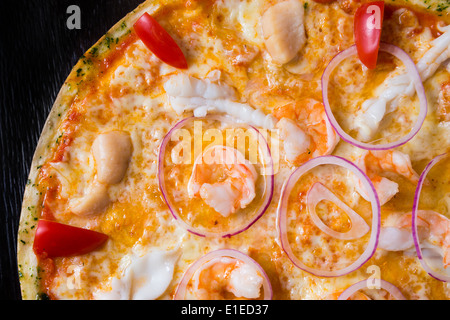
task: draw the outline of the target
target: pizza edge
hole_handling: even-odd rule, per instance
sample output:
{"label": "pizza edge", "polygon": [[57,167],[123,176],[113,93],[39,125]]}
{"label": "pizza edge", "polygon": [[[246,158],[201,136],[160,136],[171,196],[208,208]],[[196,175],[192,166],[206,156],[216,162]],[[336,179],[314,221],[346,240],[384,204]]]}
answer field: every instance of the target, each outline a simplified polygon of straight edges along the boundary
{"label": "pizza edge", "polygon": [[[75,77],[81,62],[81,57],[70,72],[63,84],[55,100],[44,125],[39,138],[36,149],[31,162],[28,178],[23,197],[17,236],[17,263],[22,299],[31,300],[40,299],[41,285],[37,258],[33,251],[33,241],[38,219],[36,209],[40,204],[39,202],[41,198],[35,184],[39,175],[39,169],[41,164],[45,163],[52,154],[52,150],[47,147],[50,141],[54,141],[56,138],[57,129],[63,121],[67,113],[70,109],[70,103],[67,103],[66,98],[74,94],[70,91],[69,79]],[[125,31],[129,30],[134,22],[144,11],[148,11],[153,5],[156,9],[158,5],[155,0],[146,0],[111,27],[103,36],[86,51],[86,53],[94,48],[105,47],[105,39],[109,36],[118,34],[124,31],[122,24],[125,22],[127,26]],[[437,13],[433,10],[428,10],[425,4],[418,0],[411,1],[405,0],[384,0],[387,3],[419,8],[433,14]],[[450,15],[448,11],[440,17],[443,21],[450,22]],[[85,72],[96,72],[89,70]]]}
{"label": "pizza edge", "polygon": [[[17,263],[22,299],[28,300],[43,299],[40,295],[41,289],[40,272],[37,259],[33,250],[33,242],[38,219],[39,221],[37,208],[40,204],[41,196],[36,185],[39,174],[39,169],[43,163],[47,162],[49,158],[53,153],[53,149],[47,147],[51,141],[56,141],[57,130],[70,110],[72,99],[69,98],[74,95],[70,87],[70,79],[75,77],[82,61],[82,56],[71,70],[58,93],[41,132],[31,163],[28,177],[23,197],[17,236]],[[132,28],[132,25],[143,12],[149,10],[154,4],[154,0],[146,0],[111,27],[104,35],[85,52],[85,55],[94,48],[106,49],[106,41],[108,36],[120,36]],[[90,73],[94,73],[97,71],[88,69],[85,73],[86,77]],[[122,27],[124,22],[127,28]]]}

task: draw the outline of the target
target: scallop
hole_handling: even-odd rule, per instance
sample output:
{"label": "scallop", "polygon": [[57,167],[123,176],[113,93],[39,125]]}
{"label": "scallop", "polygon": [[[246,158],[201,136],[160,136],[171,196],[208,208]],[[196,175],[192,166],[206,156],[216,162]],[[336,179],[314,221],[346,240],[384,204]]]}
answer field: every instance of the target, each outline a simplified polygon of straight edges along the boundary
{"label": "scallop", "polygon": [[293,59],[306,43],[306,38],[304,24],[304,9],[302,4],[296,0],[288,0],[271,6],[263,15],[261,20],[264,42],[267,50],[275,63],[282,64],[286,63]]}
{"label": "scallop", "polygon": [[101,133],[95,140],[92,147],[92,152],[96,163],[97,173],[97,181],[104,184],[115,184],[121,181],[124,177],[129,164],[132,152],[132,142],[129,133],[124,131],[109,131],[111,132]]}
{"label": "scallop", "polygon": [[69,208],[71,212],[79,216],[89,216],[94,215],[100,213],[105,210],[111,201],[108,193],[108,189],[106,185],[97,182],[90,185],[83,196],[78,198],[72,199],[69,204]]}

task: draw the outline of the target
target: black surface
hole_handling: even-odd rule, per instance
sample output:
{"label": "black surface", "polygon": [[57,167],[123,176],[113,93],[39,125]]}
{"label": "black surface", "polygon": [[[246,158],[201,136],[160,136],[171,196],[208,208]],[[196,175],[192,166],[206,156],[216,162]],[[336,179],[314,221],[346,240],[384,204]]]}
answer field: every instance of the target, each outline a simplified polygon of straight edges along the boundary
{"label": "black surface", "polygon": [[[1,167],[0,188],[0,300],[21,299],[18,278],[16,256],[16,238],[23,194],[33,154],[45,121],[59,90],[70,71],[81,55],[91,47],[110,27],[140,4],[142,0],[87,0],[80,1],[64,0],[0,0],[0,7],[0,127],[0,163]],[[78,5],[81,12],[81,29],[69,30],[65,24],[70,15],[66,12],[69,5]]]}

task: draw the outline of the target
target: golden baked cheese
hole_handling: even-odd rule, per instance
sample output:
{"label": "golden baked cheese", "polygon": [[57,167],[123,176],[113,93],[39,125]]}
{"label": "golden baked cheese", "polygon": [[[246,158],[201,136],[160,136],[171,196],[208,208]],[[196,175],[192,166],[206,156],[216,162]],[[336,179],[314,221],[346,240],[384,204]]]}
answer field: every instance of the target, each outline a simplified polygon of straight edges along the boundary
{"label": "golden baked cheese", "polygon": [[[381,40],[403,50],[417,66],[428,105],[426,116],[417,134],[405,143],[385,150],[364,149],[343,139],[329,116],[323,96],[323,75],[332,58],[354,45],[354,14],[362,3],[358,1],[266,0],[148,0],[122,19],[82,56],[65,82],[49,116],[38,144],[25,193],[18,237],[18,260],[23,299],[170,299],[191,297],[201,299],[239,298],[258,299],[336,299],[353,284],[375,278],[393,284],[406,299],[449,299],[449,282],[436,280],[422,265],[432,260],[438,272],[449,278],[450,252],[450,219],[447,182],[450,172],[444,162],[432,169],[423,186],[416,219],[419,231],[413,232],[410,219],[420,175],[433,158],[450,150],[450,125],[448,115],[450,70],[446,61],[450,56],[450,30],[447,6],[442,1],[385,2]],[[340,128],[356,140],[380,146],[406,135],[418,120],[423,106],[417,93],[405,94],[410,84],[402,60],[380,50],[376,69],[367,69],[355,55],[346,59],[329,75],[327,100]],[[35,237],[40,221],[51,221],[104,234],[108,239],[94,249],[82,254],[54,255],[37,249]],[[132,25],[146,12],[167,31],[186,57],[188,69],[179,69],[164,62],[147,47]],[[379,290],[363,288],[358,298],[382,299],[396,296],[384,287]],[[218,250],[223,253],[197,266],[194,262]],[[380,115],[379,101],[385,96],[385,113]],[[416,246],[426,251],[422,260],[417,257]],[[374,102],[365,109],[366,101]]]}

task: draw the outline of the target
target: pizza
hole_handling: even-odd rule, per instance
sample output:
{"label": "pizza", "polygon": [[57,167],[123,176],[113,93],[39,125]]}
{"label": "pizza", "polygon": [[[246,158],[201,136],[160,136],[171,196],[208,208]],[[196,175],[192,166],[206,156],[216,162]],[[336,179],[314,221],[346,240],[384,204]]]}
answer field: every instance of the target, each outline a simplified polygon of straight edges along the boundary
{"label": "pizza", "polygon": [[270,0],[147,0],[121,20],[79,59],[61,88],[38,142],[24,195],[18,237],[17,257],[23,299],[108,299],[139,300],[168,299],[265,299],[288,300],[311,299],[450,299],[450,167],[447,154],[450,146],[450,33],[448,4],[444,1]]}

